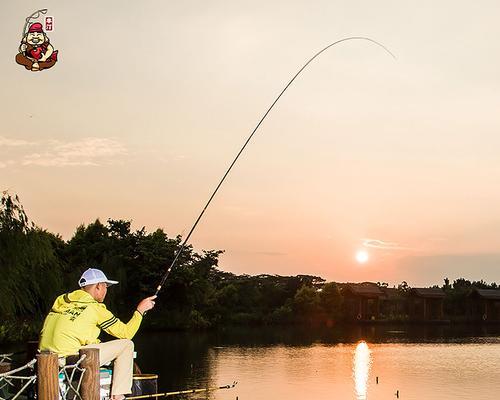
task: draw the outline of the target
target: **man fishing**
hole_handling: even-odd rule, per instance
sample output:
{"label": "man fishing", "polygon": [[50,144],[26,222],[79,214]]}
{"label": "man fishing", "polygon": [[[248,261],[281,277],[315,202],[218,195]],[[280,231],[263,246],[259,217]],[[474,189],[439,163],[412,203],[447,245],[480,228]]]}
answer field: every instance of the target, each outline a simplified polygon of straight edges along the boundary
{"label": "man fishing", "polygon": [[[99,348],[100,360],[100,366],[114,361],[114,367],[111,394],[113,400],[120,400],[131,392],[133,373],[133,354],[134,346],[131,340],[138,330],[145,312],[153,308],[155,304],[154,300],[156,296],[147,297],[139,303],[131,318],[127,323],[123,323],[109,311],[103,303],[108,287],[119,282],[109,280],[101,270],[90,268],[83,273],[79,281],[80,289],[60,296],[56,300],[44,322],[39,345],[41,351],[51,351],[56,353],[61,357],[78,354],[80,348]],[[100,344],[98,336],[102,330],[118,339]]]}

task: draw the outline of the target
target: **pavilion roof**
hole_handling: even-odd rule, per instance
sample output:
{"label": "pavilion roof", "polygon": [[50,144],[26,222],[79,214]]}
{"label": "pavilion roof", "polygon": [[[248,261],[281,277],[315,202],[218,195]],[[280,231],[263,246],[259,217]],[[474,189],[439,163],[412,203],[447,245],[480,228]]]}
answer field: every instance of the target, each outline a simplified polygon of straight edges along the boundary
{"label": "pavilion roof", "polygon": [[418,297],[427,298],[444,298],[445,294],[442,289],[438,288],[412,288],[410,292],[413,295]]}
{"label": "pavilion roof", "polygon": [[349,283],[344,285],[344,290],[348,290],[353,294],[358,296],[369,297],[382,297],[384,294],[378,285],[374,283],[370,282],[364,282],[362,283]]}
{"label": "pavilion roof", "polygon": [[496,300],[500,300],[500,290],[490,289],[475,289],[472,293],[476,292],[479,297],[487,299]]}

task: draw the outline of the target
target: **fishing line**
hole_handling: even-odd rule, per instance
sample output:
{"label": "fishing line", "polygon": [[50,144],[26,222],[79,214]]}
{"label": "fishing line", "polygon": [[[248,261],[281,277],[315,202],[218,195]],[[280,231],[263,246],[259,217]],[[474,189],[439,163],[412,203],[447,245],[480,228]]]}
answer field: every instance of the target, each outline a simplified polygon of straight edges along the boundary
{"label": "fishing line", "polygon": [[351,40],[363,40],[371,42],[379,46],[383,49],[395,59],[397,58],[395,56],[390,50],[380,43],[372,39],[365,37],[356,37],[347,37],[330,44],[319,51],[305,63],[287,84],[261,118],[228,168],[208,200],[182,244],[180,249],[176,253],[174,259],[163,276],[160,283],[156,289],[155,296],[157,296],[166,280],[170,272],[180,256],[193,232],[213,199],[225,180],[231,170],[246,147],[267,116],[288,88],[305,68],[316,58],[331,47],[343,42]]}

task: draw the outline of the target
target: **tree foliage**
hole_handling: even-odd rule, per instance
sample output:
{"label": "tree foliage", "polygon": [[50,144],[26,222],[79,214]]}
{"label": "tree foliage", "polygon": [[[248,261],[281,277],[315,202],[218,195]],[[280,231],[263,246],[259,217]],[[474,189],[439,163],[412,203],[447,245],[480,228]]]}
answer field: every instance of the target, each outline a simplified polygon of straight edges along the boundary
{"label": "tree foliage", "polygon": [[46,310],[51,300],[47,298],[47,293],[61,288],[63,269],[63,265],[60,260],[60,253],[63,242],[60,237],[54,235],[31,224],[17,196],[12,197],[9,193],[4,192],[0,204],[0,272],[2,276],[0,280],[0,318],[9,319],[25,315],[38,314]]}

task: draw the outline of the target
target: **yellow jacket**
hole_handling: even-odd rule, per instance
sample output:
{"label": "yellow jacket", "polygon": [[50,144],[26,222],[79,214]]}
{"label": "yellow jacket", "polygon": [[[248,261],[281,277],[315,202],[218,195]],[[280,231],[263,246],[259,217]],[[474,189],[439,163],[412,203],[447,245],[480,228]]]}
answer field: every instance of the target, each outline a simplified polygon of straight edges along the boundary
{"label": "yellow jacket", "polygon": [[76,354],[82,346],[99,343],[98,337],[102,329],[111,335],[121,339],[131,339],[139,328],[143,316],[136,310],[128,323],[123,323],[110,312],[103,303],[99,303],[88,293],[81,289],[60,296],[56,299],[52,308],[45,320],[41,333],[40,350],[48,350],[57,353],[61,356]]}

